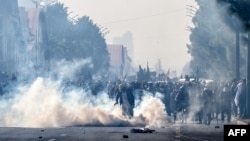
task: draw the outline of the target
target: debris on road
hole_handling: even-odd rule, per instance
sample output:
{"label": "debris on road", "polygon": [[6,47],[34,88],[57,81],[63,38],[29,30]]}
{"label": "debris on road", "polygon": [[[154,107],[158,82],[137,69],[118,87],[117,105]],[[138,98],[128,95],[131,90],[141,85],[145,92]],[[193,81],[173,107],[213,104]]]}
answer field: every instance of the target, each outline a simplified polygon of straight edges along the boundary
{"label": "debris on road", "polygon": [[131,133],[151,133],[155,132],[155,130],[147,128],[141,128],[137,129],[133,128],[132,130],[131,128]]}
{"label": "debris on road", "polygon": [[40,139],[42,139],[42,136],[37,137]]}
{"label": "debris on road", "polygon": [[128,138],[128,135],[123,135],[123,138]]}

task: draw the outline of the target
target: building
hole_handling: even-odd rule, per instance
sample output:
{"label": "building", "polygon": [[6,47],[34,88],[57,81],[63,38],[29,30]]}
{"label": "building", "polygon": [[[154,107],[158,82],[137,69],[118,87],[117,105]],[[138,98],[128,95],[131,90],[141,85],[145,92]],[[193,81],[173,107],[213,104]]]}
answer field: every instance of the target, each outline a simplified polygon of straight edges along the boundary
{"label": "building", "polygon": [[17,59],[17,56],[19,49],[22,49],[22,37],[20,20],[19,16],[18,5],[17,0],[7,0],[9,1],[4,0],[0,0],[1,5],[0,6],[0,70],[5,72],[9,72],[13,73],[13,71],[17,69],[16,63]]}
{"label": "building", "polygon": [[47,42],[48,42],[47,29],[46,24],[45,15],[43,10],[38,8],[26,8],[20,7],[19,10],[22,29],[23,40],[25,48],[24,52],[21,54],[19,54],[19,60],[18,64],[22,64],[25,62],[27,65],[31,63],[37,70],[37,68],[48,69],[49,63],[49,50]]}
{"label": "building", "polygon": [[49,56],[49,50],[47,46],[47,35],[45,18],[43,10],[36,8],[32,8],[28,9],[26,8],[18,7],[18,3],[17,0],[0,0],[1,3],[0,8],[0,66],[0,71],[9,73],[9,74],[13,73],[17,73],[24,70],[29,70],[29,74],[31,68],[35,70],[39,68],[40,69],[44,69],[48,68]]}
{"label": "building", "polygon": [[132,69],[131,65],[131,61],[130,57],[129,57],[127,52],[127,48],[120,44],[110,44],[106,46],[108,47],[107,48],[110,56],[110,71],[116,75],[117,77],[121,78],[125,77],[131,73],[131,69]]}

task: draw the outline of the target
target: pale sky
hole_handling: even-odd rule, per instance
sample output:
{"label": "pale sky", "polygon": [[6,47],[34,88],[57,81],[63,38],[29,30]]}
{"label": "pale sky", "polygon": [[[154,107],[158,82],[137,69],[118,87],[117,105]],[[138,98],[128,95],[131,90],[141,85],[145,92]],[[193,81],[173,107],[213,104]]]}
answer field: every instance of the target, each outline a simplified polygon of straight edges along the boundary
{"label": "pale sky", "polygon": [[[108,44],[116,43],[123,44],[132,52],[131,56],[135,66],[142,65],[142,67],[146,67],[147,61],[151,69],[155,69],[155,66],[159,59],[161,59],[162,66],[166,71],[170,68],[172,70],[177,70],[177,73],[180,74],[183,66],[190,60],[190,56],[187,52],[186,44],[189,43],[189,36],[190,32],[186,30],[186,26],[192,26],[191,18],[187,16],[187,5],[191,5],[197,7],[195,1],[196,0],[58,0],[64,3],[66,7],[68,7],[72,17],[76,15],[83,16],[89,16],[92,21],[109,32],[104,36]],[[126,35],[126,33],[130,33],[129,39]],[[18,0],[23,1],[25,0]]]}

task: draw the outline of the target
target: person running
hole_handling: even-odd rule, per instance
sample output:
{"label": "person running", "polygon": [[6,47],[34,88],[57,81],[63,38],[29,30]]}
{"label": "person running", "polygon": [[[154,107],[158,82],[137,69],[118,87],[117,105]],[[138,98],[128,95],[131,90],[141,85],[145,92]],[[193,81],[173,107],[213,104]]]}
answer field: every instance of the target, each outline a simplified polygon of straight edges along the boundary
{"label": "person running", "polygon": [[126,117],[131,118],[133,117],[133,110],[135,102],[135,99],[131,88],[125,84],[119,84],[118,88],[118,92],[117,90],[115,99],[116,100],[115,105],[119,103],[121,105],[122,111],[122,115]]}

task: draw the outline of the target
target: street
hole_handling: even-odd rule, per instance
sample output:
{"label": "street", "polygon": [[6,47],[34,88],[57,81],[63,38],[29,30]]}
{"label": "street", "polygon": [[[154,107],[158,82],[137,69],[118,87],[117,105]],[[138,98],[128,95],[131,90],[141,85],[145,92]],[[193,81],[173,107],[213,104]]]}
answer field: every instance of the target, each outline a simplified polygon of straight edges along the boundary
{"label": "street", "polygon": [[35,141],[72,141],[70,140],[79,141],[109,141],[113,140],[118,141],[118,140],[137,141],[143,140],[144,141],[178,141],[223,141],[223,124],[219,124],[217,125],[214,121],[210,126],[199,124],[192,122],[194,123],[183,123],[185,124],[178,123],[169,125],[165,127],[157,128],[149,128],[156,131],[152,133],[131,133],[131,129],[141,129],[141,127],[87,127],[77,126],[57,128],[29,128],[7,127],[0,127],[0,140],[3,141],[28,141],[26,140]]}

